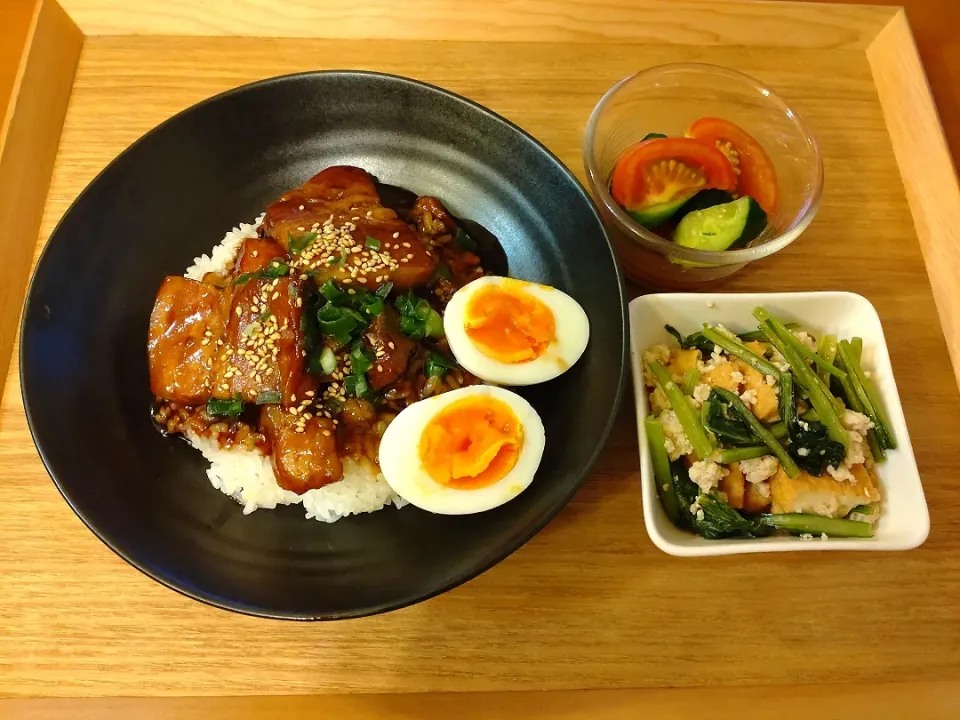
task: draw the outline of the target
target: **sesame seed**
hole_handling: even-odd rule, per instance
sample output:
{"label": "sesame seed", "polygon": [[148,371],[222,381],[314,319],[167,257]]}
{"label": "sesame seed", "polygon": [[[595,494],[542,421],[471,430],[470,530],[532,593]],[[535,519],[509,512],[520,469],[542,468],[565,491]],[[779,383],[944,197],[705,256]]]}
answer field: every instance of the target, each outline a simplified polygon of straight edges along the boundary
{"label": "sesame seed", "polygon": [[224,384],[221,384],[220,388],[225,391],[229,390],[230,386],[228,383],[223,383]]}
{"label": "sesame seed", "polygon": [[297,297],[296,300],[296,306],[298,307],[302,307],[303,301],[302,297]]}
{"label": "sesame seed", "polygon": [[392,236],[395,239],[399,238],[400,233],[398,232],[394,232]]}
{"label": "sesame seed", "polygon": [[209,338],[205,338],[201,341],[201,345],[208,345],[210,341]]}
{"label": "sesame seed", "polygon": [[395,349],[395,344],[391,341],[389,342],[388,343],[388,347],[391,349]]}
{"label": "sesame seed", "polygon": [[326,437],[331,437],[331,432],[328,430],[323,430],[323,435]]}
{"label": "sesame seed", "polygon": [[256,382],[260,383],[261,381],[262,383],[262,378],[260,374],[257,374],[255,377]]}
{"label": "sesame seed", "polygon": [[259,253],[257,250],[253,250],[251,254],[254,258],[258,257]]}
{"label": "sesame seed", "polygon": [[272,294],[271,299],[271,300],[275,300],[279,298],[279,293],[280,292],[276,291]]}
{"label": "sesame seed", "polygon": [[298,210],[302,211],[303,209],[304,211],[304,204],[303,206],[302,204],[298,206]]}
{"label": "sesame seed", "polygon": [[315,392],[311,390],[312,391],[308,391],[305,393],[308,398],[312,398],[315,396]]}
{"label": "sesame seed", "polygon": [[301,226],[299,226],[298,225],[297,230],[301,232],[305,231],[305,227]]}
{"label": "sesame seed", "polygon": [[[411,248],[411,244],[409,242],[405,242],[401,245],[405,248]],[[411,257],[413,256],[408,256]]]}
{"label": "sesame seed", "polygon": [[383,372],[383,368],[382,364],[378,364],[376,367],[378,372]]}

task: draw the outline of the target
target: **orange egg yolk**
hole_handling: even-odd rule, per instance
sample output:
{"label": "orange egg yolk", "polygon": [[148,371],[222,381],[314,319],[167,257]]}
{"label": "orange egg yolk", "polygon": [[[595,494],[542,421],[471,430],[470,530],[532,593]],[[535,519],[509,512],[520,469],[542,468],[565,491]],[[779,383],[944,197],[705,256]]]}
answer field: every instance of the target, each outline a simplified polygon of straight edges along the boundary
{"label": "orange egg yolk", "polygon": [[541,356],[555,339],[556,325],[554,315],[547,305],[523,289],[518,282],[483,286],[473,293],[466,307],[464,325],[466,333],[480,352],[491,358],[504,363],[522,363],[531,361]]}
{"label": "orange egg yolk", "polygon": [[453,402],[430,420],[420,437],[419,454],[422,465],[435,482],[458,489],[474,489],[488,486],[502,479],[516,464],[523,441],[523,428],[518,418],[506,403],[488,396],[472,396]]}

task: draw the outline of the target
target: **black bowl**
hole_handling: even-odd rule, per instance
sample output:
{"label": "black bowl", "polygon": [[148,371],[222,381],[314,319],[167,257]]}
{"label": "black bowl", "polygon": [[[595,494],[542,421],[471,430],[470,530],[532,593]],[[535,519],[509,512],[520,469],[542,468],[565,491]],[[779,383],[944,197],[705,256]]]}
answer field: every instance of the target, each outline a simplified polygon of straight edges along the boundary
{"label": "black bowl", "polygon": [[[158,126],[118,157],[86,188],[57,226],[37,266],[23,316],[20,377],[29,425],[47,469],[73,510],[109,547],[146,574],[196,599],[241,612],[277,618],[328,619],[361,616],[412,604],[467,581],[516,550],[558,513],[583,481],[607,439],[621,395],[626,358],[624,294],[620,274],[598,213],[577,180],[549,151],[510,122],[460,96],[404,78],[359,72],[297,74],[252,84],[204,101]],[[346,518],[330,526],[305,518],[300,505],[244,514],[240,506],[209,485],[202,457],[178,439],[161,437],[152,423],[145,346],[148,319],[157,287],[166,274],[179,274],[238,222],[252,221],[272,198],[331,164],[358,164],[389,184],[440,197],[457,216],[477,221],[500,240],[510,275],[554,285],[576,297],[590,317],[592,336],[583,359],[559,379],[522,391],[545,420],[547,449],[534,483],[518,498],[499,509],[473,516],[438,516],[409,507]]]}

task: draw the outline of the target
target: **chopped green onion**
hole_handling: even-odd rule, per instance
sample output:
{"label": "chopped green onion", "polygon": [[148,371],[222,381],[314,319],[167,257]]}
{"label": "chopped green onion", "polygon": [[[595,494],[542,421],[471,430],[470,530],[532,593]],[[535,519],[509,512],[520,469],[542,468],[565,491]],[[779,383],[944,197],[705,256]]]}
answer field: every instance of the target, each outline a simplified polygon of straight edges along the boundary
{"label": "chopped green onion", "polygon": [[873,537],[873,526],[869,523],[865,522],[831,518],[813,514],[795,513],[787,514],[765,514],[760,517],[764,524],[793,533],[810,534],[817,536],[825,534],[829,537],[845,537],[868,538]]}
{"label": "chopped green onion", "polygon": [[358,375],[366,373],[369,369],[373,367],[374,360],[370,353],[358,342],[353,347],[350,352],[351,361],[354,374]]}
{"label": "chopped green onion", "polygon": [[666,515],[674,525],[680,526],[681,520],[681,511],[678,496],[671,471],[669,458],[665,446],[665,438],[662,423],[658,420],[649,416],[644,419],[644,424],[652,461],[657,492]]}
{"label": "chopped green onion", "polygon": [[691,405],[687,398],[673,380],[667,370],[658,362],[651,362],[648,366],[665,394],[696,454],[702,459],[708,458],[713,453],[713,445],[704,429],[699,416]]}
{"label": "chopped green onion", "polygon": [[384,307],[384,302],[383,298],[376,294],[366,294],[361,297],[360,302],[361,310],[371,318],[374,318],[382,312]]}
{"label": "chopped green onion", "polygon": [[344,381],[345,389],[348,395],[352,395],[358,398],[365,399],[372,395],[372,391],[370,389],[365,375],[360,375],[354,374],[347,377]]}
{"label": "chopped green onion", "polygon": [[348,294],[344,292],[335,284],[333,280],[327,279],[320,288],[320,294],[328,301],[332,303],[338,303],[348,297]]}
{"label": "chopped green onion", "polygon": [[266,278],[274,279],[282,277],[288,274],[290,269],[289,265],[285,262],[276,258],[262,271],[263,277]]}
{"label": "chopped green onion", "polygon": [[376,291],[376,295],[383,299],[387,298],[389,294],[392,290],[394,285],[393,282],[388,281],[379,287]]}
{"label": "chopped green onion", "polygon": [[244,405],[241,396],[238,394],[231,399],[211,399],[207,401],[206,408],[208,414],[219,416],[237,416],[242,413]]}
{"label": "chopped green onion", "polygon": [[367,236],[365,240],[365,247],[370,249],[377,250],[381,249],[381,241],[378,239],[371,236]]}
{"label": "chopped green onion", "polygon": [[465,231],[462,228],[458,228],[457,232],[454,238],[454,242],[459,249],[472,252],[476,251],[478,247],[477,242]]}
{"label": "chopped green onion", "polygon": [[292,300],[296,299],[298,295],[298,287],[296,283],[290,282],[287,286],[288,297]]}
{"label": "chopped green onion", "polygon": [[328,303],[317,311],[317,324],[322,334],[333,338],[340,346],[350,341],[351,334],[359,327],[363,325],[363,320],[356,317],[356,313],[347,308],[338,307]]}
{"label": "chopped green onion", "polygon": [[324,405],[330,410],[332,414],[339,414],[343,410],[343,406],[340,402],[333,398],[326,398],[324,401]]}
{"label": "chopped green onion", "polygon": [[346,261],[348,254],[346,250],[342,249],[338,257],[331,257],[326,261],[328,265],[338,265],[342,264]]}
{"label": "chopped green onion", "polygon": [[272,312],[268,309],[267,309],[258,316],[258,320],[261,324],[272,316]]}
{"label": "chopped green onion", "polygon": [[256,405],[273,404],[277,404],[281,402],[281,394],[277,391],[262,391],[256,396]]}
{"label": "chopped green onion", "polygon": [[426,370],[428,377],[439,377],[444,375],[447,371],[456,369],[456,364],[443,355],[435,352],[431,352],[428,357],[426,364]]}
{"label": "chopped green onion", "polygon": [[288,247],[291,254],[296,256],[314,242],[318,235],[316,232],[305,232],[297,236],[295,236],[288,232]]}
{"label": "chopped green onion", "polygon": [[328,375],[332,374],[336,370],[337,364],[336,355],[330,347],[325,346],[319,357],[319,364],[323,374]]}
{"label": "chopped green onion", "polygon": [[249,337],[256,334],[262,330],[262,323],[258,321],[254,321],[243,328],[242,335]]}
{"label": "chopped green onion", "polygon": [[427,337],[436,338],[444,336],[444,330],[442,318],[437,311],[431,308],[430,313],[426,319],[425,324],[425,333]]}

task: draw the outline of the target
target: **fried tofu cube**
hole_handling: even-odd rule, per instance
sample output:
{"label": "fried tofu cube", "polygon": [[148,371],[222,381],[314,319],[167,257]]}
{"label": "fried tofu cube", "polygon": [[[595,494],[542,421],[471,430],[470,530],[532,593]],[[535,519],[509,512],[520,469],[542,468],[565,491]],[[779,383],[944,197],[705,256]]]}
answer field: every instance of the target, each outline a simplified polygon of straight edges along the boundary
{"label": "fried tofu cube", "polygon": [[720,387],[739,394],[739,390],[742,378],[738,368],[734,363],[728,361],[724,361],[709,371],[703,374],[700,381],[714,387]]}
{"label": "fried tofu cube", "polygon": [[277,393],[281,403],[287,404],[300,386],[304,368],[301,331],[301,308],[297,307],[295,300],[300,290],[299,284],[287,277],[274,280],[253,280],[235,289],[217,360],[214,365],[213,396],[219,399],[226,399],[238,395],[246,402],[255,402],[261,393]]}
{"label": "fried tofu cube", "polygon": [[343,467],[337,451],[335,426],[330,418],[315,416],[306,419],[302,413],[293,414],[276,405],[264,405],[261,411],[260,426],[272,442],[272,459],[278,484],[285,489],[299,494],[339,481],[343,476]]}
{"label": "fried tofu cube", "polygon": [[701,355],[699,349],[678,349],[671,351],[670,360],[666,368],[677,381],[681,381],[689,370],[697,370]]}
{"label": "fried tofu cube", "polygon": [[870,475],[862,464],[850,468],[856,482],[837,480],[828,474],[816,478],[803,471],[797,478],[790,479],[781,467],[771,479],[770,484],[773,497],[773,513],[809,513],[838,518],[846,516],[853,507],[878,501],[880,494]]}
{"label": "fried tofu cube", "polygon": [[756,402],[749,407],[757,418],[763,421],[769,421],[778,415],[779,409],[778,397],[775,388],[767,383],[764,375],[751,366],[739,360],[736,363],[738,369],[744,377],[743,385],[745,391],[753,390],[756,394]]}
{"label": "fried tofu cube", "polygon": [[744,497],[743,510],[750,512],[762,512],[771,506],[771,489],[768,482],[764,481],[759,483],[746,483]]}
{"label": "fried tofu cube", "polygon": [[744,343],[744,346],[749,350],[755,354],[764,357],[769,348],[768,344],[758,341],[752,341]]}
{"label": "fried tofu cube", "polygon": [[217,346],[216,341],[222,336],[225,302],[225,293],[216,287],[179,276],[168,276],[164,280],[158,292],[150,319],[148,334],[148,358],[152,393],[159,398],[188,405],[198,404],[210,399],[212,391],[212,372]]}
{"label": "fried tofu cube", "polygon": [[733,463],[727,466],[728,472],[719,482],[719,489],[726,494],[728,504],[737,509],[742,509],[744,505],[745,481],[744,476],[739,466],[739,463]]}

